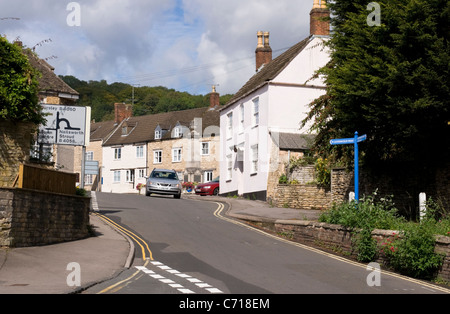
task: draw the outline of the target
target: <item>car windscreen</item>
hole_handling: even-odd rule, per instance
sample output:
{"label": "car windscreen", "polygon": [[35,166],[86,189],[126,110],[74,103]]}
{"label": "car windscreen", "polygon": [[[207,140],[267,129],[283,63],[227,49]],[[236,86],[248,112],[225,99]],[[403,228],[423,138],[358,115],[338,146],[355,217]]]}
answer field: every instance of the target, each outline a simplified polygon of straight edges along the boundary
{"label": "car windscreen", "polygon": [[152,179],[153,178],[161,178],[174,180],[178,180],[177,174],[173,172],[155,171],[151,174]]}

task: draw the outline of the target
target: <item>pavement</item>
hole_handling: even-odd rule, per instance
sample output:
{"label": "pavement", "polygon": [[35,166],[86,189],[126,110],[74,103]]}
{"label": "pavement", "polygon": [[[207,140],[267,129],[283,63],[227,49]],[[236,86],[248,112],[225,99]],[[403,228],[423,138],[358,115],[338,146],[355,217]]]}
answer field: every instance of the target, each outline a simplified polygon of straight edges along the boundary
{"label": "pavement", "polygon": [[[112,279],[128,268],[132,263],[134,252],[134,245],[127,237],[95,215],[96,206],[94,194],[93,211],[90,216],[90,222],[97,236],[80,240],[45,246],[20,248],[0,249],[0,294],[70,294],[79,293],[93,285]],[[181,198],[203,201],[223,202],[230,205],[226,215],[237,219],[264,222],[269,222],[292,220],[317,220],[321,211],[302,210],[287,208],[275,208],[262,201],[254,201],[245,199],[214,196],[199,196],[185,193]]]}

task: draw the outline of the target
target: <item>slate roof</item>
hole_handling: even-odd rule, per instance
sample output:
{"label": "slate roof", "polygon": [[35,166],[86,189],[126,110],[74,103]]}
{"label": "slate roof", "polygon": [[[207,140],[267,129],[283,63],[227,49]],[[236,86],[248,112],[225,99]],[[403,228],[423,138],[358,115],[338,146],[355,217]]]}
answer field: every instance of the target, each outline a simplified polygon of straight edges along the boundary
{"label": "slate roof", "polygon": [[310,36],[296,44],[290,48],[285,52],[264,66],[254,75],[247,82],[230,100],[226,105],[220,108],[220,110],[223,110],[230,106],[239,100],[245,97],[254,91],[258,89],[264,85],[278,76],[301,51],[306,47],[312,36]]}
{"label": "slate roof", "polygon": [[[306,150],[310,148],[315,139],[315,135],[309,134],[303,134],[287,133],[281,132],[278,133],[279,137],[279,148],[283,150]],[[272,132],[273,135],[275,135],[276,132]]]}
{"label": "slate roof", "polygon": [[54,68],[48,63],[45,60],[41,59],[29,49],[23,49],[23,53],[27,56],[33,68],[37,69],[42,75],[38,80],[39,84],[39,92],[45,92],[64,93],[74,95],[79,95],[79,93],[64,82],[59,76],[54,73]]}
{"label": "slate roof", "polygon": [[[155,114],[143,116],[131,117],[125,120],[116,128],[111,136],[104,142],[103,146],[125,145],[155,141],[155,130],[159,124],[169,131],[162,136],[161,140],[173,139],[171,137],[173,128],[179,123],[184,126],[188,120],[189,125],[196,118],[202,118],[202,133],[208,126],[217,126],[219,129],[220,116],[218,110],[211,110],[207,107]],[[122,126],[127,126],[128,130],[127,135],[122,135]]]}

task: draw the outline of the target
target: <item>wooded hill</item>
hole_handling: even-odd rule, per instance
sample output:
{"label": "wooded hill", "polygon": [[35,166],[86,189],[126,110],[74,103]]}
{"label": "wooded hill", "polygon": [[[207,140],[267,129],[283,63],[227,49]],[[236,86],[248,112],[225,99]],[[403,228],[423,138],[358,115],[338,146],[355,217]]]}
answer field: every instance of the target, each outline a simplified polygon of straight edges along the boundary
{"label": "wooded hill", "polygon": [[[90,106],[92,111],[92,119],[96,121],[106,121],[114,119],[114,103],[133,103],[133,89],[132,85],[124,83],[116,83],[108,84],[106,80],[96,81],[83,81],[73,76],[60,76],[68,85],[80,93],[80,97],[76,105],[83,106]],[[134,87],[134,100],[133,115],[138,116],[157,113],[182,110],[209,106],[210,102],[209,95],[192,95],[186,92],[182,92],[160,86],[152,87],[142,86],[144,87]],[[228,94],[220,97],[220,104],[223,105],[233,96]]]}

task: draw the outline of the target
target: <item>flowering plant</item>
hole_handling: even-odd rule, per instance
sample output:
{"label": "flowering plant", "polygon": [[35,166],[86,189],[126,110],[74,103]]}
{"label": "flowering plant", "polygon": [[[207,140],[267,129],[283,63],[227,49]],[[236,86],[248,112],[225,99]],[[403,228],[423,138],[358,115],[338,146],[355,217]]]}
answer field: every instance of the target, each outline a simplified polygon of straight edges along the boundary
{"label": "flowering plant", "polygon": [[136,189],[139,191],[139,195],[140,193],[142,188],[145,187],[145,184],[141,183],[139,183],[136,185]]}
{"label": "flowering plant", "polygon": [[196,184],[195,182],[184,182],[183,181],[182,186],[187,189],[188,188],[193,188],[197,185]]}

